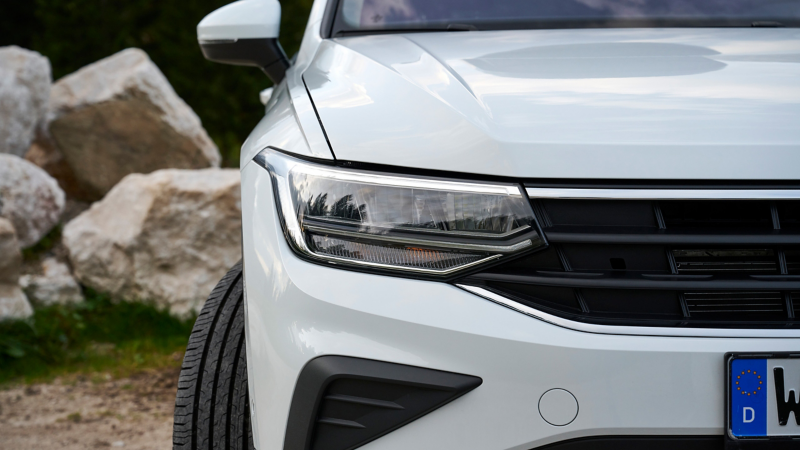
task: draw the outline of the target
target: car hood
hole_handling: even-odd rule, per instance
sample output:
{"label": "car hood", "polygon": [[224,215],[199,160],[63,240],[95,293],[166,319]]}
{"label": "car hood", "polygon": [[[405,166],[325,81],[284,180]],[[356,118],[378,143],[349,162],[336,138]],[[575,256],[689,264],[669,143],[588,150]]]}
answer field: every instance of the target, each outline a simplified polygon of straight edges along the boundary
{"label": "car hood", "polygon": [[337,159],[428,169],[525,178],[657,179],[796,179],[800,177],[800,32],[796,29],[616,29],[430,33],[363,36],[324,41],[303,77]]}

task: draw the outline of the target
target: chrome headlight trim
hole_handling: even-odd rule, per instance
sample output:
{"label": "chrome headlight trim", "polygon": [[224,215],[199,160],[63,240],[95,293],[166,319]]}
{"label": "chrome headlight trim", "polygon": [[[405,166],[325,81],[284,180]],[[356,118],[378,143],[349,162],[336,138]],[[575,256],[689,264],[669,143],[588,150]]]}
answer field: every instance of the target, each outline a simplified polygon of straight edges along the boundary
{"label": "chrome headlight trim", "polygon": [[[547,246],[536,225],[531,206],[522,186],[511,183],[466,182],[448,179],[437,179],[361,171],[329,166],[300,159],[273,148],[265,148],[254,158],[255,162],[269,171],[279,214],[286,238],[293,250],[306,259],[343,266],[386,272],[417,274],[438,278],[449,276],[510,256]],[[386,230],[379,227],[345,228],[351,221],[334,218],[323,221],[312,215],[303,216],[300,205],[296,204],[298,190],[292,184],[292,177],[298,174],[307,177],[320,177],[327,181],[373,186],[379,189],[387,187],[410,190],[496,196],[511,199],[519,209],[523,203],[531,223],[522,223],[507,232],[490,232],[454,230],[436,230],[399,226]],[[343,257],[333,254],[323,254],[311,247],[316,244],[308,239],[312,232],[314,236],[352,242],[371,248],[391,245],[394,252],[413,249],[424,254],[432,252],[446,256],[452,253],[454,261],[459,256],[468,256],[452,267],[422,267]]]}

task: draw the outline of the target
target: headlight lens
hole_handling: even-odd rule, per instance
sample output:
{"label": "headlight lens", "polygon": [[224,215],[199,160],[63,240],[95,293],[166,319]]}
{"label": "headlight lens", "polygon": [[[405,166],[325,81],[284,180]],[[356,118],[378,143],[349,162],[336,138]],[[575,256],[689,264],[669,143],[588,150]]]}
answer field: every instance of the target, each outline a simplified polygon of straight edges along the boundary
{"label": "headlight lens", "polygon": [[513,184],[470,183],[450,180],[390,175],[344,169],[306,162],[267,148],[254,159],[270,172],[284,230],[293,249],[305,256],[319,260],[380,270],[415,272],[432,276],[445,276],[485,263],[544,246],[534,219],[532,209],[520,186]]}

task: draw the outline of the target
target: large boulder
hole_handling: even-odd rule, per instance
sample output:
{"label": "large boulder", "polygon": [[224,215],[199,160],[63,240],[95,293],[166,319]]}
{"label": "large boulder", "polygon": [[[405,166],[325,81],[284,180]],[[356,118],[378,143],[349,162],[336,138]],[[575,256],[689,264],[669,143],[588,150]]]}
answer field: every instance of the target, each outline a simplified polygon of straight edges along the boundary
{"label": "large boulder", "polygon": [[36,243],[58,223],[65,204],[65,196],[55,180],[42,169],[23,159],[12,155],[0,154],[0,216],[7,218],[15,227],[19,244],[23,247],[29,247]]}
{"label": "large boulder", "polygon": [[34,137],[37,126],[43,121],[47,113],[52,79],[50,63],[48,59],[36,52],[27,50],[14,46],[0,47],[0,152],[23,156],[28,149]]}
{"label": "large boulder", "polygon": [[84,298],[81,288],[71,274],[69,267],[51,256],[42,262],[42,275],[24,275],[20,278],[19,283],[29,300],[39,305],[70,304],[81,302]]}
{"label": "large boulder", "polygon": [[14,228],[10,221],[0,218],[0,321],[7,319],[19,319],[28,317],[34,313],[31,306],[19,285],[19,273],[22,262],[22,257]]}
{"label": "large boulder", "polygon": [[52,139],[46,126],[41,126],[38,131],[35,138],[28,151],[25,155],[25,159],[42,168],[57,181],[59,185],[64,191],[68,198],[83,200],[92,200],[96,197],[92,192],[87,190],[77,179],[74,172],[65,159],[63,154]]}
{"label": "large boulder", "polygon": [[90,194],[83,200],[96,200],[104,195],[125,176],[132,173],[147,173],[166,168],[194,169],[218,167],[221,159],[218,149],[203,128],[197,115],[175,92],[163,74],[144,52],[138,49],[127,49],[83,68],[57,81],[53,86],[50,99],[49,134],[71,169],[81,188]]}
{"label": "large boulder", "polygon": [[101,200],[66,225],[62,235],[75,275],[82,284],[121,299],[152,301],[169,308],[171,312],[180,315],[199,310],[207,296],[221,277],[240,259],[241,224],[240,173],[234,169],[175,170],[171,169],[147,174],[128,175]]}

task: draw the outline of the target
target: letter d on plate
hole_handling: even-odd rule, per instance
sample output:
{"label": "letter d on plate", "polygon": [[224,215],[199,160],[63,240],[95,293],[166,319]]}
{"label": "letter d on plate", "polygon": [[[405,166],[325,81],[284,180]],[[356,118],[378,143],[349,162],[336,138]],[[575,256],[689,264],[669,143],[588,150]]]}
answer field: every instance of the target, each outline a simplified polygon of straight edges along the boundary
{"label": "letter d on plate", "polygon": [[755,410],[751,407],[744,407],[743,410],[743,423],[750,423],[754,421],[755,417]]}

